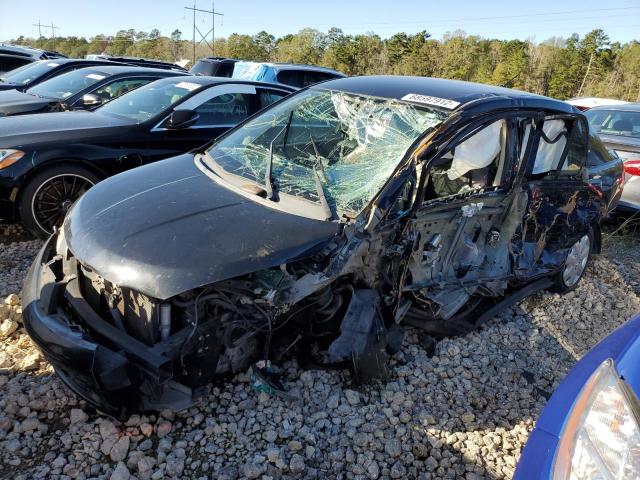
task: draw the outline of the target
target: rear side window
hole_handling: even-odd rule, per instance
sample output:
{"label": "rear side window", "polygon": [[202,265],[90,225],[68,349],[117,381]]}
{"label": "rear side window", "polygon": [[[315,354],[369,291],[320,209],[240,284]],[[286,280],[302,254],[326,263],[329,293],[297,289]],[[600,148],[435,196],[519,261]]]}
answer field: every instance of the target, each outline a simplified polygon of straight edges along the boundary
{"label": "rear side window", "polygon": [[240,93],[226,93],[212,98],[196,108],[199,118],[194,126],[234,126],[244,120],[249,115],[252,110],[252,100],[256,95]]}
{"label": "rear side window", "polygon": [[581,120],[574,121],[568,137],[566,156],[562,164],[561,171],[571,173],[581,169],[585,164],[587,156],[587,145],[588,141],[587,136],[587,130],[585,122]]}
{"label": "rear side window", "polygon": [[276,102],[288,95],[288,93],[279,91],[269,90],[264,90],[260,89],[259,92],[260,105],[263,108]]}
{"label": "rear side window", "polygon": [[193,66],[190,70],[190,73],[197,75],[212,76],[214,75],[217,65],[207,61],[199,60]]}
{"label": "rear side window", "polygon": [[216,76],[221,77],[231,78],[233,74],[234,68],[234,63],[232,62],[221,62],[216,73]]}
{"label": "rear side window", "polygon": [[605,146],[597,136],[596,134],[591,134],[589,138],[587,161],[587,167],[597,167],[615,159],[616,158]]}
{"label": "rear side window", "polygon": [[277,75],[277,81],[286,85],[300,88],[304,86],[304,72],[299,71],[295,70],[286,70],[280,71]]}
{"label": "rear side window", "polygon": [[24,59],[20,58],[6,58],[8,57],[2,58],[0,56],[0,73],[9,72],[12,70],[16,69],[25,65],[31,63],[31,60],[27,58]]}
{"label": "rear side window", "polygon": [[285,70],[279,72],[277,76],[278,82],[296,87],[301,88],[334,78],[336,76],[326,72],[321,72],[306,70]]}
{"label": "rear side window", "polygon": [[585,123],[581,120],[557,119],[545,119],[537,148],[532,174],[537,175],[543,175],[552,172],[562,172],[571,173],[579,170],[585,164],[587,140],[587,131]]}
{"label": "rear side window", "polygon": [[93,92],[97,96],[105,103],[140,87],[156,79],[150,79],[146,78],[144,79],[124,79],[118,80],[106,85],[104,85]]}

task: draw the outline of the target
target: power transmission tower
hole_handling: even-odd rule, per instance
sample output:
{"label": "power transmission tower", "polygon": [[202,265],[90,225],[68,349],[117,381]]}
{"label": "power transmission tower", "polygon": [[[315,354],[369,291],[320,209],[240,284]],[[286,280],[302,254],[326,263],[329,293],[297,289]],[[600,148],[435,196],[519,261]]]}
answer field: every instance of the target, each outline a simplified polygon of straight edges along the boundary
{"label": "power transmission tower", "polygon": [[33,26],[37,26],[38,27],[39,35],[38,39],[42,38],[42,32],[41,30],[43,25],[41,24],[40,19],[37,24],[33,24]]}
{"label": "power transmission tower", "polygon": [[40,19],[37,24],[33,24],[33,26],[37,26],[38,27],[39,35],[39,40],[43,37],[42,32],[42,28],[49,29],[51,29],[51,38],[53,42],[53,48],[55,49],[56,40],[55,31],[60,29],[60,27],[55,26],[52,21],[51,25],[47,25],[41,24]]}
{"label": "power transmission tower", "polygon": [[[213,56],[215,54],[215,19],[216,15],[223,17],[224,14],[215,11],[214,3],[212,1],[212,10],[205,10],[196,8],[195,0],[193,7],[184,7],[184,8],[193,12],[193,62],[195,65],[196,57],[196,46],[204,42],[211,48]],[[212,28],[203,35],[196,25],[196,12],[207,13],[212,15]],[[196,45],[196,30],[200,36],[200,39]],[[212,40],[210,45],[207,38],[210,33],[212,34]]]}

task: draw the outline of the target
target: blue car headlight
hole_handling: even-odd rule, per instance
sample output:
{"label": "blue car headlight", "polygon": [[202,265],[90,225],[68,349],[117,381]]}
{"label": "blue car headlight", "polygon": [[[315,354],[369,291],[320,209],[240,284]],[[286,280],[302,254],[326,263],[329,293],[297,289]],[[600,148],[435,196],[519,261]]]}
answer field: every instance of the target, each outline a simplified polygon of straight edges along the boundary
{"label": "blue car headlight", "polygon": [[602,363],[585,384],[571,411],[562,433],[554,461],[552,478],[556,480],[617,479],[636,478],[640,469],[640,431],[638,419],[638,399],[620,379],[613,366],[613,362],[609,359]]}

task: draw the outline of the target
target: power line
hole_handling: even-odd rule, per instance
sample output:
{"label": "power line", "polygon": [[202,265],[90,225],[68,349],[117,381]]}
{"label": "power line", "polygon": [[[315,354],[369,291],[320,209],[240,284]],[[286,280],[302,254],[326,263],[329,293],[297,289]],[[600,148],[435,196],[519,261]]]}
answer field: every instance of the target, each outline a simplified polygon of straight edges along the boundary
{"label": "power line", "polygon": [[[461,18],[437,19],[431,19],[399,21],[369,22],[345,23],[340,22],[324,23],[306,23],[305,26],[337,26],[335,25],[352,26],[385,25],[415,24],[418,23],[426,23],[430,24],[439,23],[464,22],[473,21],[493,21],[502,19],[507,20],[518,18],[540,16],[564,15],[607,11],[618,11],[625,10],[640,9],[640,6],[628,6],[626,7],[603,8],[597,9],[565,10],[566,11],[549,11],[541,13],[534,13],[513,15],[501,16],[473,17]],[[287,23],[269,23],[273,26],[298,26],[301,24]],[[254,22],[233,22],[242,25],[264,25],[264,23]],[[607,18],[607,16],[592,17],[595,18]],[[559,20],[565,21],[568,19],[560,19]]]}
{"label": "power line", "polygon": [[[193,7],[183,7],[187,10],[193,10],[193,62],[195,65],[196,57],[196,46],[201,44],[203,42],[210,46],[212,54],[215,55],[215,19],[216,15],[223,17],[224,14],[215,11],[215,6],[212,1],[212,10],[205,10],[196,8],[195,0]],[[196,12],[207,13],[212,15],[212,27],[207,33],[203,35],[198,28],[196,24]],[[210,32],[212,35],[212,40],[210,45],[207,39]],[[196,45],[196,30],[200,36],[200,39]]]}

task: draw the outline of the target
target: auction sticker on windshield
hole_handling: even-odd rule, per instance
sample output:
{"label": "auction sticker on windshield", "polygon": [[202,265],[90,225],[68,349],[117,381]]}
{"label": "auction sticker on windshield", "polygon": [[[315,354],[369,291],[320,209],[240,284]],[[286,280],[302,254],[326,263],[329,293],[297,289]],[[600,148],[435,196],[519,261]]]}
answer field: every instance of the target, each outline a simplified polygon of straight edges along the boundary
{"label": "auction sticker on windshield", "polygon": [[99,81],[100,80],[104,79],[105,77],[104,75],[94,74],[90,74],[86,75],[86,79],[87,78]]}
{"label": "auction sticker on windshield", "polygon": [[436,97],[412,93],[405,95],[400,99],[404,101],[409,101],[429,105],[441,107],[447,109],[454,109],[461,104],[460,103],[452,100]]}
{"label": "auction sticker on windshield", "polygon": [[191,91],[195,90],[200,87],[200,85],[195,83],[187,82],[181,82],[177,84],[176,85],[177,88],[187,89],[187,90]]}
{"label": "auction sticker on windshield", "polygon": [[47,66],[52,67],[56,67],[60,65],[57,63],[48,63]]}

